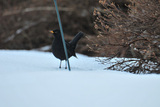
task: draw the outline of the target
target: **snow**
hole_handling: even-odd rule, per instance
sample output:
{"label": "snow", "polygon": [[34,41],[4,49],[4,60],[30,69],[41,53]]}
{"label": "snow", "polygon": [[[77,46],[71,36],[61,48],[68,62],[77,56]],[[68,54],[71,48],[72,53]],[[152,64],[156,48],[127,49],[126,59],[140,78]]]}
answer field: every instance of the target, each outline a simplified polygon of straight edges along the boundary
{"label": "snow", "polygon": [[95,57],[88,57],[83,55],[77,54],[78,58],[71,58],[70,61],[72,71],[64,70],[64,62],[62,70],[58,68],[59,64],[59,60],[53,57],[53,55],[49,52],[28,51],[22,50],[0,50],[0,107],[160,107],[160,75],[155,74],[147,75],[137,75],[123,72],[107,70],[103,70],[106,65],[102,65],[95,61]]}

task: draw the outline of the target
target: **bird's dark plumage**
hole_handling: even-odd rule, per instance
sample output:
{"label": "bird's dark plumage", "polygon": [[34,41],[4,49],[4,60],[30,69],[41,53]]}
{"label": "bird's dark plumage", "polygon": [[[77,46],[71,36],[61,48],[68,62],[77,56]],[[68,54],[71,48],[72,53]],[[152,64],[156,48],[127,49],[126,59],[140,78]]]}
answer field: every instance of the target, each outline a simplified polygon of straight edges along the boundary
{"label": "bird's dark plumage", "polygon": [[[60,30],[54,30],[50,32],[54,35],[54,39],[52,45],[52,52],[55,57],[59,59],[61,60],[59,61],[66,60],[66,58],[65,54],[62,40]],[[80,33],[77,33],[75,37],[70,42],[66,42],[65,40],[68,56],[69,59],[71,56],[75,56],[76,58],[75,50],[77,43],[81,38],[84,34],[82,32],[78,32]],[[60,69],[61,67],[61,61],[60,63]]]}

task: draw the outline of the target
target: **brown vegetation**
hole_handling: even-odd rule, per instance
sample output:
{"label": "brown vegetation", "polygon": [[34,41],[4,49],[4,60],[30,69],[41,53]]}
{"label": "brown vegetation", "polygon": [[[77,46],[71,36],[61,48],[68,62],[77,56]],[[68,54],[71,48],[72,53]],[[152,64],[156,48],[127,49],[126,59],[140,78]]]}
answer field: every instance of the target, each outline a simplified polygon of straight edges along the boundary
{"label": "brown vegetation", "polygon": [[[52,43],[52,35],[48,34],[48,30],[58,28],[57,16],[56,15],[53,1],[51,0],[40,0],[42,1],[36,0],[0,0],[0,34],[0,49],[36,49],[43,50],[41,47],[48,46]],[[82,31],[86,34],[88,38],[95,38],[97,34],[97,32],[94,28],[94,23],[93,12],[95,7],[100,9],[100,6],[98,2],[98,0],[87,0],[83,1],[79,0],[57,0],[60,13],[64,32],[65,34],[65,38],[67,41],[71,39],[78,31]],[[88,46],[87,48],[86,44],[93,44],[85,38],[80,41],[80,42],[76,51],[83,54],[94,56],[98,54],[92,51],[88,51]],[[129,1],[123,0],[112,0],[116,2],[116,4],[120,6],[123,11],[126,11],[126,7],[125,4]],[[46,51],[51,51],[49,50],[45,50]]]}
{"label": "brown vegetation", "polygon": [[[104,9],[95,9],[94,14],[96,16],[95,27],[99,32],[99,36],[96,37],[98,38],[92,42],[94,42],[91,48],[92,50],[96,50],[99,53],[101,53],[101,56],[105,56],[106,57],[111,56],[111,58],[118,57],[124,57],[133,58],[131,59],[125,59],[125,58],[115,62],[112,66],[109,67],[109,69],[113,69],[122,70],[134,73],[160,73],[160,18],[160,1],[158,0],[131,0],[124,6],[128,7],[128,12],[126,13],[117,5],[113,2],[110,0],[99,0],[99,1],[103,6]],[[106,63],[108,60],[104,59],[106,60],[101,60],[102,63]],[[139,59],[134,59],[137,58]]]}

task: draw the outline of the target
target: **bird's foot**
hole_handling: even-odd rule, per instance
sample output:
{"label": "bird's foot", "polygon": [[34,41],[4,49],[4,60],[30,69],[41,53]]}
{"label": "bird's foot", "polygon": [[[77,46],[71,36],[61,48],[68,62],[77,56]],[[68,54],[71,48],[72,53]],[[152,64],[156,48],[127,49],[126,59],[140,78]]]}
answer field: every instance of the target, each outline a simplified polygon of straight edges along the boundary
{"label": "bird's foot", "polygon": [[67,67],[64,68],[67,69]]}
{"label": "bird's foot", "polygon": [[61,66],[58,68],[61,69]]}

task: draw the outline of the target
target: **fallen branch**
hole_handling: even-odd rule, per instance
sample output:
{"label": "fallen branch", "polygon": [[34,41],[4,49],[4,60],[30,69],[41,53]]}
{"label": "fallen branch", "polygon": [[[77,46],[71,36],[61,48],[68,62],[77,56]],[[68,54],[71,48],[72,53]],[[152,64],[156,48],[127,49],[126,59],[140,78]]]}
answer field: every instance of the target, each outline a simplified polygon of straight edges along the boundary
{"label": "fallen branch", "polygon": [[44,22],[48,20],[46,19],[42,19],[36,22],[31,23],[19,29],[17,29],[15,33],[10,36],[6,39],[5,38],[4,43],[8,42],[14,39],[16,36],[17,35],[30,28],[42,22]]}
{"label": "fallen branch", "polygon": [[[32,8],[27,8],[23,10],[19,10],[7,11],[2,14],[2,16],[14,15],[17,14],[30,12],[37,11],[53,11],[56,9],[53,7],[30,7]],[[73,8],[67,8],[59,7],[59,11],[73,11]]]}

